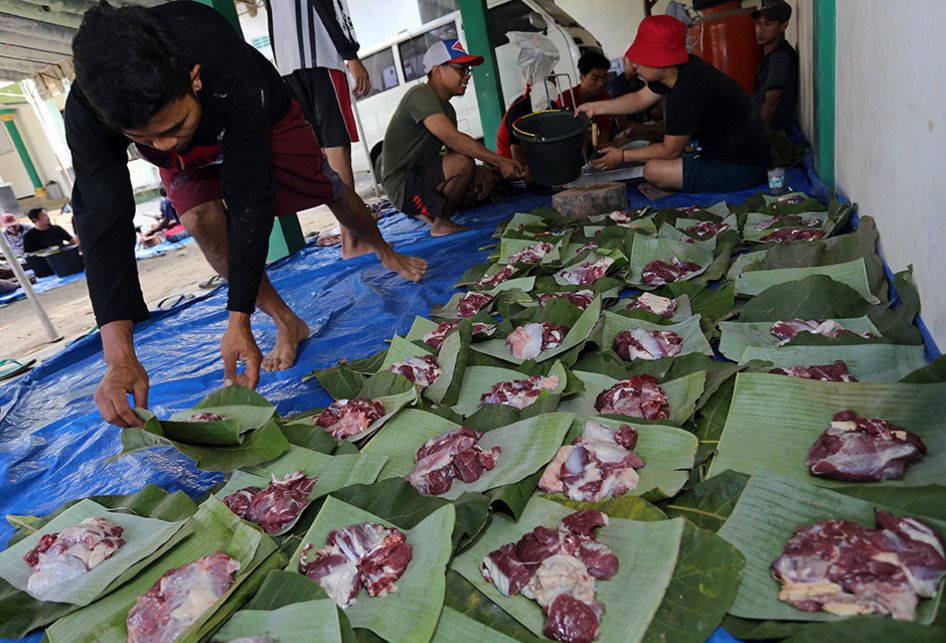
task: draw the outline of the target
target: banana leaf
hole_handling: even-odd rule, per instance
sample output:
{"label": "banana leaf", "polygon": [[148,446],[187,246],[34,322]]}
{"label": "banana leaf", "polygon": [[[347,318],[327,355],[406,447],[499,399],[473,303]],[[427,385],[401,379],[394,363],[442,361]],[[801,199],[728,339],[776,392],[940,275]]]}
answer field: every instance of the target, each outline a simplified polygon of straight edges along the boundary
{"label": "banana leaf", "polygon": [[[445,505],[428,516],[415,527],[404,531],[407,541],[413,549],[412,559],[405,572],[396,582],[397,590],[380,597],[370,597],[365,591],[344,611],[353,627],[368,629],[391,643],[406,642],[425,642],[430,640],[436,628],[443,602],[445,586],[444,574],[452,551],[451,538],[456,513],[451,505]],[[396,526],[384,519],[329,496],[323,505],[312,526],[291,558],[286,570],[297,571],[302,548],[307,543],[317,549],[323,547],[331,530],[365,522],[380,523],[388,527]]]}
{"label": "banana leaf", "polygon": [[664,324],[683,321],[694,315],[692,310],[690,301],[688,295],[682,295],[676,298],[669,297],[677,301],[677,308],[673,315],[669,318],[665,318],[649,312],[641,310],[627,310],[627,307],[637,300],[641,293],[629,297],[620,299],[607,310],[610,312],[655,323]]}
{"label": "banana leaf", "polygon": [[900,380],[901,382],[912,383],[933,383],[946,381],[946,356],[941,355],[929,364],[915,370]]}
{"label": "banana leaf", "polygon": [[856,383],[823,382],[761,373],[742,373],[737,376],[734,395],[728,419],[719,442],[718,453],[709,471],[709,477],[727,469],[749,474],[765,470],[819,486],[842,487],[850,483],[812,476],[804,464],[808,451],[831,422],[833,414],[843,410],[854,410],[859,416],[882,418],[920,436],[929,450],[921,461],[908,467],[902,480],[875,481],[872,486],[915,486],[946,483],[946,384]]}
{"label": "banana leaf", "polygon": [[874,304],[881,302],[871,291],[864,259],[858,259],[850,262],[825,266],[817,266],[806,268],[789,268],[773,270],[745,270],[736,280],[736,294],[743,296],[753,296],[761,294],[770,287],[797,281],[816,275],[823,275],[843,284],[850,286],[868,302]]}
{"label": "banana leaf", "polygon": [[[449,609],[489,628],[489,636],[494,631],[518,641],[526,643],[537,643],[544,639],[534,635],[503,609],[494,603],[462,576],[452,569],[448,569],[446,577],[446,589],[444,605],[444,611]],[[486,638],[480,640],[491,641],[492,639]],[[473,629],[469,631],[484,631]]]}
{"label": "banana leaf", "polygon": [[85,606],[131,579],[140,571],[190,533],[184,528],[186,520],[171,522],[114,511],[87,499],[75,504],[37,531],[0,553],[0,576],[16,589],[27,592],[27,583],[33,570],[23,559],[24,555],[38,544],[43,535],[59,532],[88,518],[102,517],[122,527],[125,544],[110,557],[83,575],[53,588],[37,600]]}
{"label": "banana leaf", "polygon": [[342,629],[339,621],[336,604],[328,599],[295,603],[273,610],[241,610],[232,615],[227,623],[213,637],[214,641],[231,641],[247,637],[261,637],[271,641],[299,641],[308,640],[329,643],[342,641]]}
{"label": "banana leaf", "polygon": [[681,351],[676,357],[692,353],[700,353],[712,356],[713,351],[701,329],[701,315],[695,315],[684,321],[674,324],[662,325],[605,311],[603,315],[604,324],[602,337],[605,347],[612,347],[617,336],[620,332],[636,329],[670,331],[677,333],[682,338]]}
{"label": "banana leaf", "polygon": [[[770,195],[763,192],[758,193],[754,198],[760,199],[763,209],[768,210],[782,214],[809,211],[820,211],[826,207],[819,201],[803,192],[796,191],[780,195]],[[802,199],[796,203],[787,203],[798,199]]]}
{"label": "banana leaf", "polygon": [[256,528],[238,518],[221,502],[212,496],[207,498],[189,521],[193,533],[122,587],[93,603],[56,621],[45,633],[49,642],[66,641],[73,643],[91,641],[101,642],[126,640],[128,635],[126,625],[127,614],[139,596],[147,592],[166,571],[178,568],[217,551],[222,551],[240,562],[241,566],[229,591],[204,612],[201,616],[177,641],[197,641],[215,629],[217,623],[238,608],[242,602],[227,600],[246,590],[245,585],[255,590],[262,578],[254,579],[254,572],[277,554],[275,543]]}
{"label": "banana leaf", "polygon": [[[536,362],[542,362],[568,351],[580,345],[590,337],[596,326],[601,313],[601,297],[596,297],[595,299],[571,327],[559,346],[542,351],[535,359]],[[503,361],[519,365],[528,361],[513,356],[504,339],[493,339],[476,343],[471,346],[474,351],[482,353]]]}
{"label": "banana leaf", "polygon": [[[495,297],[500,293],[511,291],[529,292],[533,289],[536,277],[521,277],[519,278],[512,278],[490,289],[481,289],[477,291],[494,297],[493,301],[489,302],[470,319],[477,321],[490,321],[488,314],[495,304]],[[467,293],[458,292],[451,296],[450,300],[443,306],[434,308],[430,313],[432,317],[448,320],[457,320],[461,319],[458,313],[458,303]]]}
{"label": "banana leaf", "polygon": [[[770,331],[775,321],[765,321],[743,322],[720,322],[719,327],[721,334],[719,350],[722,355],[734,361],[743,361],[743,354],[751,347],[766,349],[777,349],[780,340]],[[843,328],[857,333],[871,332],[879,336],[880,332],[874,324],[866,317],[854,318],[830,318],[843,326]],[[844,339],[844,334],[832,340],[827,338],[826,344],[840,344],[840,340]],[[799,333],[793,342],[803,335],[811,335],[811,333]],[[792,319],[792,317],[786,317],[781,319]],[[804,319],[813,319],[806,317],[800,317]],[[816,319],[826,319],[820,317]]]}
{"label": "banana leaf", "polygon": [[[417,316],[405,337],[409,341],[423,341],[424,336],[433,331],[437,328],[438,323],[420,316]],[[479,339],[492,336],[496,331],[496,327],[494,324],[493,328],[473,336]]]}
{"label": "banana leaf", "polygon": [[[678,558],[684,523],[681,519],[647,522],[638,522],[612,517],[608,525],[597,530],[597,540],[608,546],[618,556],[619,568],[613,579],[596,581],[596,598],[605,605],[597,641],[638,641],[643,638],[664,597]],[[574,511],[562,504],[536,497],[530,501],[519,521],[514,522],[499,514],[495,515],[490,526],[470,549],[455,558],[451,566],[492,601],[504,609],[537,636],[542,636],[545,619],[542,609],[537,603],[520,594],[513,597],[505,597],[481,576],[480,563],[490,552],[508,543],[514,543],[523,535],[539,525],[555,528],[562,519]]]}
{"label": "banana leaf", "polygon": [[482,623],[466,616],[445,605],[442,610],[438,624],[432,640],[435,643],[482,643],[486,641],[498,643],[513,643],[517,640],[497,631]]}
{"label": "banana leaf", "polygon": [[[677,379],[660,383],[667,397],[670,409],[670,418],[661,422],[675,426],[681,426],[692,417],[697,403],[703,393],[705,381],[705,372],[697,372]],[[573,371],[574,375],[584,382],[585,390],[574,397],[561,401],[558,411],[574,413],[579,420],[599,415],[594,405],[598,395],[618,382],[615,378],[587,371]],[[637,418],[630,418],[631,424],[654,422]],[[623,416],[613,416],[619,418]]]}
{"label": "banana leaf", "polygon": [[[762,238],[771,234],[781,227],[798,227],[795,223],[776,223],[769,227],[761,230],[757,227],[763,222],[772,219],[772,214],[751,212],[746,215],[746,221],[743,231],[743,239],[750,242],[759,243],[769,243]],[[821,230],[827,235],[832,228],[834,223],[828,216],[827,212],[806,211],[798,214],[807,222],[817,221],[819,225],[809,228]]]}
{"label": "banana leaf", "polygon": [[500,264],[505,264],[509,263],[509,258],[514,254],[531,247],[542,241],[553,244],[553,249],[540,259],[538,265],[542,266],[556,263],[561,261],[561,254],[565,245],[567,245],[568,237],[518,238],[513,238],[505,236],[500,241],[498,256],[495,261]]}
{"label": "banana leaf", "polygon": [[801,346],[789,345],[771,348],[749,347],[741,354],[740,364],[753,360],[761,360],[771,362],[774,367],[788,368],[799,365],[806,366],[831,363],[840,359],[846,363],[850,372],[860,381],[869,382],[890,382],[897,381],[926,364],[923,346],[914,346],[894,344],[864,344],[860,345],[845,345]]}
{"label": "banana leaf", "polygon": [[234,446],[193,445],[172,440],[164,435],[161,425],[150,411],[143,409],[135,409],[135,413],[146,422],[143,427],[134,427],[122,429],[121,438],[123,450],[117,455],[112,457],[109,461],[131,452],[165,446],[172,446],[187,457],[193,460],[198,468],[207,471],[227,472],[240,468],[262,463],[277,458],[289,448],[289,444],[274,420],[270,420],[257,429],[250,431],[242,437],[241,443]]}
{"label": "banana leaf", "polygon": [[[627,494],[662,499],[674,496],[682,489],[688,478],[689,472],[693,465],[698,443],[696,438],[692,433],[676,427],[663,425],[642,425],[635,427],[638,433],[638,441],[633,451],[644,459],[645,466],[637,471],[640,477],[637,487]],[[605,417],[593,417],[586,420],[574,422],[564,442],[570,443],[579,436],[585,423],[589,421],[598,422],[616,430],[628,422]],[[563,494],[550,494],[551,499],[565,498]]]}
{"label": "banana leaf", "polygon": [[641,280],[643,270],[647,264],[654,260],[660,260],[668,263],[672,261],[673,257],[698,264],[702,267],[701,271],[689,277],[691,279],[700,276],[714,260],[712,249],[700,245],[665,239],[637,235],[634,239],[630,261],[630,275],[627,282],[646,290],[650,290],[655,287],[644,284]]}
{"label": "banana leaf", "polygon": [[[495,384],[501,382],[522,379],[528,376],[518,371],[496,367],[486,366],[471,366],[466,371],[456,404],[451,408],[457,413],[464,416],[470,416],[481,409],[480,400],[481,396],[489,392]],[[568,382],[568,372],[557,360],[548,371],[548,375],[555,375],[559,380],[559,386],[552,391],[540,394],[539,398],[534,405],[540,403],[545,397],[560,396],[565,393]],[[527,411],[530,407],[521,410],[507,407],[513,411]]]}
{"label": "banana leaf", "polygon": [[[172,440],[199,445],[235,445],[241,442],[239,436],[251,430],[258,429],[272,419],[276,413],[275,407],[260,395],[251,389],[234,385],[214,391],[191,409],[174,413],[169,420],[160,421],[164,435]],[[215,422],[192,422],[188,419],[195,414],[204,412],[215,413],[224,417],[225,421]]]}
{"label": "banana leaf", "polygon": [[698,314],[702,316],[705,332],[712,333],[715,329],[715,322],[732,316],[735,303],[735,289],[733,284],[729,284],[718,287],[710,287],[692,282],[682,282],[667,285],[655,291],[655,294],[675,298],[688,297],[693,314]]}
{"label": "banana leaf", "polygon": [[682,242],[709,250],[711,252],[715,251],[717,244],[717,236],[715,235],[707,239],[700,239],[683,231],[676,226],[666,223],[660,227],[658,234],[658,238]]}
{"label": "banana leaf", "polygon": [[[627,259],[624,253],[618,249],[611,249],[601,247],[591,251],[586,254],[582,253],[567,263],[553,275],[554,281],[561,286],[565,286],[576,285],[568,283],[564,280],[563,276],[565,272],[585,262],[595,262],[606,256],[612,257],[615,261],[606,269],[605,274],[601,279],[609,276],[613,278],[619,277],[623,272],[627,264]],[[594,283],[583,286],[587,288],[593,287]]]}
{"label": "banana leaf", "polygon": [[[573,416],[565,413],[550,413],[529,418],[511,425],[487,431],[477,444],[485,451],[497,446],[502,449],[492,470],[486,472],[475,482],[467,483],[456,478],[448,491],[438,496],[448,500],[455,500],[466,492],[481,493],[500,487],[517,483],[543,468],[558,451],[571,425]],[[415,410],[409,410],[399,415],[386,430],[364,448],[363,453],[389,458],[379,475],[380,479],[395,477],[404,478],[414,470],[416,450],[428,440],[457,429],[461,426],[436,415]]]}
{"label": "banana leaf", "polygon": [[[330,456],[293,445],[284,455],[273,461],[254,467],[233,472],[225,485],[215,495],[221,499],[241,489],[249,487],[264,488],[268,485],[271,479],[280,478],[290,473],[301,470],[308,476],[317,476],[318,480],[309,495],[310,502],[341,488],[356,484],[370,484],[376,480],[386,462],[386,457],[382,455],[355,454]],[[270,535],[279,535],[293,528],[294,521],[278,532]]]}
{"label": "banana leaf", "polygon": [[[846,618],[823,612],[804,612],[778,600],[779,584],[771,576],[769,569],[772,562],[782,554],[784,546],[797,528],[820,520],[839,519],[851,520],[871,528],[875,527],[874,511],[878,504],[853,498],[789,478],[765,472],[753,475],[729,518],[718,533],[742,552],[746,559],[744,576],[729,614],[742,618],[796,621],[840,621]],[[921,601],[918,606],[916,622],[926,624],[933,622],[942,596],[942,585],[935,598]],[[942,533],[946,531],[946,521],[921,517]],[[873,617],[871,621],[884,622],[883,617]]]}
{"label": "banana leaf", "polygon": [[435,403],[449,404],[453,402],[462,382],[470,340],[471,327],[467,321],[465,330],[460,328],[446,337],[437,352],[428,346],[412,342],[395,335],[381,368],[386,371],[396,362],[401,362],[413,357],[421,357],[435,353],[437,362],[443,371],[430,385],[421,390],[421,394]]}
{"label": "banana leaf", "polygon": [[521,226],[531,229],[542,230],[548,228],[548,223],[545,218],[531,213],[517,212],[506,222],[497,226],[497,230],[493,237],[497,238],[507,231],[514,231]]}
{"label": "banana leaf", "polygon": [[660,508],[670,517],[682,517],[703,529],[715,532],[726,522],[744,490],[749,479],[747,475],[727,470],[718,475],[698,483],[681,494],[659,504]]}

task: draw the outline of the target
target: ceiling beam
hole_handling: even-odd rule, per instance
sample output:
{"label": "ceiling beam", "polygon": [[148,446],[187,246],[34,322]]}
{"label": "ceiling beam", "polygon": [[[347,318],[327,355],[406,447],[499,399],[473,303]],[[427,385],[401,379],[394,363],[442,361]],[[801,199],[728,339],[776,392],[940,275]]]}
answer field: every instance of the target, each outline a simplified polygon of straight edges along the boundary
{"label": "ceiling beam", "polygon": [[28,3],[21,0],[0,0],[0,12],[22,18],[74,29],[80,25],[82,17],[81,13],[71,13],[59,11],[45,10],[42,5]]}
{"label": "ceiling beam", "polygon": [[42,39],[35,37],[31,38],[18,33],[8,31],[0,27],[0,50],[8,47],[21,48],[53,54],[61,56],[71,56],[72,52],[70,43]]}
{"label": "ceiling beam", "polygon": [[58,63],[65,58],[71,57],[71,52],[64,53],[29,47],[6,44],[0,44],[0,56],[7,58],[11,58],[27,62],[32,62],[48,64],[54,63]]}
{"label": "ceiling beam", "polygon": [[[69,46],[77,30],[74,29],[28,19],[18,16],[0,12],[0,30],[14,33],[26,40],[36,38],[48,41],[60,42]],[[29,44],[24,43],[9,41],[13,44]]]}
{"label": "ceiling beam", "polygon": [[28,75],[36,73],[50,67],[53,63],[41,63],[18,60],[0,55],[0,67],[15,71],[23,72]]}

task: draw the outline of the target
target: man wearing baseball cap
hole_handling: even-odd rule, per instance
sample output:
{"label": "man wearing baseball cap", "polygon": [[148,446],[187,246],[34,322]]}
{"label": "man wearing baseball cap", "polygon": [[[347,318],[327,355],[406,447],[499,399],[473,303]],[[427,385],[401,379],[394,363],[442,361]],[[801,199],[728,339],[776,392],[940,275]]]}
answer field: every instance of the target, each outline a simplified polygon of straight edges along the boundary
{"label": "man wearing baseball cap", "polygon": [[783,0],[763,0],[761,8],[751,13],[751,17],[756,20],[756,39],[762,50],[763,55],[758,70],[751,99],[753,108],[770,128],[784,130],[795,117],[799,88],[799,60],[797,52],[785,39],[785,32],[792,14],[792,7]]}
{"label": "man wearing baseball cap", "polygon": [[[492,189],[492,174],[475,165],[474,158],[495,165],[505,179],[521,178],[525,171],[517,161],[495,154],[471,137],[458,131],[456,113],[449,101],[452,97],[464,95],[470,78],[470,68],[483,62],[483,57],[468,54],[455,38],[435,42],[423,56],[423,65],[428,82],[416,85],[405,94],[392,116],[385,134],[382,159],[384,187],[391,202],[406,214],[423,219],[431,224],[431,236],[442,236],[466,229],[451,221],[451,216],[469,190],[478,198],[486,198]],[[449,151],[441,156],[443,146]]]}
{"label": "man wearing baseball cap", "polygon": [[[600,169],[610,169],[626,162],[644,162],[644,183],[639,188],[645,196],[652,199],[667,195],[666,190],[682,190],[688,192],[730,192],[749,188],[764,182],[770,161],[770,150],[765,126],[759,116],[753,113],[749,99],[733,79],[686,50],[686,25],[671,16],[660,15],[645,18],[639,26],[636,38],[625,55],[638,69],[647,86],[639,91],[606,101],[587,102],[576,110],[590,115],[635,113],[651,107],[665,96],[665,135],[661,142],[633,150],[602,148],[603,156],[593,163]],[[688,145],[696,151],[687,153]]]}
{"label": "man wearing baseball cap", "polygon": [[9,213],[3,213],[0,217],[0,222],[3,228],[0,232],[5,236],[16,256],[20,258],[24,257],[25,253],[24,246],[24,240],[26,232],[33,229],[32,225],[20,223],[15,214]]}

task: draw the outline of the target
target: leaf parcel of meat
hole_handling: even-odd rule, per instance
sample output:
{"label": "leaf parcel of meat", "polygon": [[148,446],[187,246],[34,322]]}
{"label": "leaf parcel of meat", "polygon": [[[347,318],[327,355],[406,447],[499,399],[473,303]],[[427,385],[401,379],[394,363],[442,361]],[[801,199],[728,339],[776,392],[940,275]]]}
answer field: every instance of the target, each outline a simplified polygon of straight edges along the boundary
{"label": "leaf parcel of meat", "polygon": [[740,364],[755,360],[771,362],[773,367],[790,368],[796,366],[810,366],[816,364],[828,364],[838,360],[844,361],[850,373],[860,381],[887,382],[897,381],[926,364],[923,345],[883,344],[863,344],[810,346],[798,345],[790,345],[769,348],[749,347],[742,352]]}
{"label": "leaf parcel of meat", "polygon": [[[780,341],[778,337],[771,332],[774,321],[739,321],[737,322],[720,322],[719,326],[721,333],[719,351],[726,357],[734,361],[743,361],[743,354],[751,347],[767,349],[778,347]],[[831,318],[845,329],[857,333],[865,333],[869,332],[879,336],[880,332],[867,316],[853,318]],[[842,344],[843,335],[832,340],[826,340],[827,344],[835,343]],[[811,333],[799,333],[795,340],[804,335],[811,335]],[[862,342],[869,341],[863,338]]]}

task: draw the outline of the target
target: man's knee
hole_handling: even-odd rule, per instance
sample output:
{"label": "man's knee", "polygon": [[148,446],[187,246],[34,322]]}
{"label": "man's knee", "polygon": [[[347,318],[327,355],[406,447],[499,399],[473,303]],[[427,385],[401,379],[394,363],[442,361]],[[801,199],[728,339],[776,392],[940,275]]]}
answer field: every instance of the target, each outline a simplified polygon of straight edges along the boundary
{"label": "man's knee", "polygon": [[653,184],[659,181],[660,172],[659,172],[657,164],[652,160],[646,162],[644,166],[643,175],[644,180]]}
{"label": "man's knee", "polygon": [[221,246],[226,251],[226,230],[225,215],[221,201],[211,201],[192,207],[180,216],[181,222],[185,228],[199,243],[203,249],[207,250]]}
{"label": "man's knee", "polygon": [[456,178],[472,178],[475,171],[475,161],[470,157],[456,152],[452,152],[445,155],[442,162],[445,180],[450,180]]}
{"label": "man's knee", "polygon": [[682,161],[671,161],[660,159],[651,159],[644,164],[643,177],[645,181],[661,188],[679,188],[683,180],[678,177],[682,176]]}

